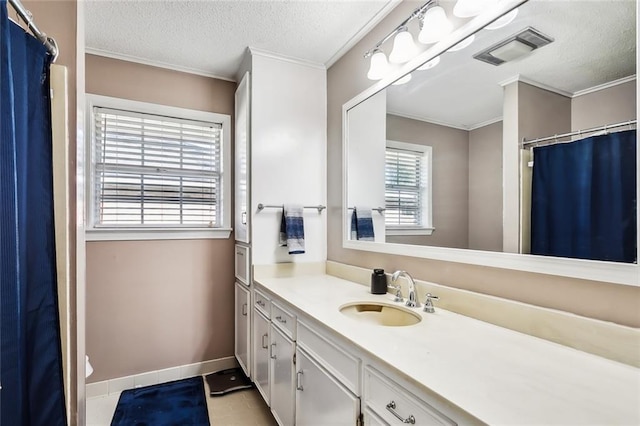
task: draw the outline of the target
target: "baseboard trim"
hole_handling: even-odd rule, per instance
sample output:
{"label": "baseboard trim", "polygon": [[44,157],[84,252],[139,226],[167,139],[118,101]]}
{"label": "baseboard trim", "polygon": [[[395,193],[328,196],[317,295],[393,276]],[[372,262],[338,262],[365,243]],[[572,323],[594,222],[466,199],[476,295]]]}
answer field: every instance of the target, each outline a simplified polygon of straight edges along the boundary
{"label": "baseboard trim", "polygon": [[115,378],[97,382],[86,384],[86,398],[101,397],[118,393],[124,390],[144,386],[156,384],[192,377],[230,368],[234,368],[239,366],[234,356],[222,358],[157,370],[144,372],[139,374]]}

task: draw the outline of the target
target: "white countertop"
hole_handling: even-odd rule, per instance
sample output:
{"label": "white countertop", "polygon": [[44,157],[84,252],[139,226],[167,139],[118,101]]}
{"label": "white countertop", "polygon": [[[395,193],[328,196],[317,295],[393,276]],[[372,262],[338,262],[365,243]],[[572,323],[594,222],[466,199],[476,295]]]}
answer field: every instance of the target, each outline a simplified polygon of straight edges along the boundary
{"label": "white countertop", "polygon": [[489,424],[566,425],[573,424],[606,425],[640,425],[640,369],[437,308],[434,314],[425,313],[419,308],[413,310],[423,316],[422,322],[412,326],[388,327],[365,324],[339,313],[339,307],[346,303],[358,301],[392,301],[392,295],[371,295],[368,287],[328,275],[309,275],[289,278],[254,278],[267,290],[350,341],[369,354],[385,361],[402,375],[413,379],[416,385],[434,392],[481,421]]}

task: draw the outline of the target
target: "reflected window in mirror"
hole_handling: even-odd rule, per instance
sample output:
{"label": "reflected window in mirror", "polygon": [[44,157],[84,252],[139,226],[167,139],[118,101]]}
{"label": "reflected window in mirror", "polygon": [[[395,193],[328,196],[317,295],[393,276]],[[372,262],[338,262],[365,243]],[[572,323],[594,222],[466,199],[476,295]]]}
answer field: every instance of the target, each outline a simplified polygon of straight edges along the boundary
{"label": "reflected window in mirror", "polygon": [[432,193],[431,189],[432,147],[423,145],[387,140],[385,162],[385,225],[386,235],[429,235],[433,232],[432,213]]}

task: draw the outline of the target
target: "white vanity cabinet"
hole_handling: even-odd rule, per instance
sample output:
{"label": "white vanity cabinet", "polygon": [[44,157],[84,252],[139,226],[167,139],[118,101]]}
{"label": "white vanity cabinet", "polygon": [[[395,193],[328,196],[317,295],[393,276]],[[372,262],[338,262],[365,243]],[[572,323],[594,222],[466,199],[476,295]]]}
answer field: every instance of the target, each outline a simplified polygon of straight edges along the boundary
{"label": "white vanity cabinet", "polygon": [[376,415],[370,414],[374,423],[383,421],[387,424],[403,423],[408,424],[455,426],[456,423],[430,405],[415,396],[389,376],[370,366],[364,368],[364,402],[368,410]]}
{"label": "white vanity cabinet", "polygon": [[296,426],[309,425],[338,425],[351,426],[357,424],[360,416],[360,399],[354,395],[308,354],[299,348],[296,351],[296,409],[295,422]]}
{"label": "white vanity cabinet", "polygon": [[252,374],[253,382],[267,404],[270,405],[270,359],[269,355],[270,335],[270,321],[259,309],[254,308],[252,323],[253,323],[252,331],[253,337],[253,348],[252,361],[253,359]]}
{"label": "white vanity cabinet", "polygon": [[294,424],[295,395],[294,380],[294,366],[295,342],[288,336],[273,321],[270,326],[270,346],[269,350],[270,362],[270,406],[274,417],[280,426],[289,426]]}
{"label": "white vanity cabinet", "polygon": [[241,367],[247,376],[250,374],[250,355],[251,342],[249,314],[250,310],[250,292],[248,287],[242,283],[236,282],[235,287],[235,342],[234,353]]}
{"label": "white vanity cabinet", "polygon": [[238,85],[235,94],[235,165],[234,194],[235,206],[234,229],[235,241],[250,244],[250,234],[249,229],[251,217],[249,212],[250,202],[250,159],[249,155],[250,151],[250,74],[246,73]]}

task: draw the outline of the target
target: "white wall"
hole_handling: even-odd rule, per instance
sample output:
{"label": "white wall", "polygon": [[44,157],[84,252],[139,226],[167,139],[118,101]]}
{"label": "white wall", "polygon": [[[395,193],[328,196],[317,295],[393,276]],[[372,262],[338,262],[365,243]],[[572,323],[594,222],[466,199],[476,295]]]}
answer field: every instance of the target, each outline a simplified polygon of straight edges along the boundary
{"label": "white wall", "polygon": [[321,213],[314,209],[304,209],[305,244],[306,254],[289,255],[286,247],[278,247],[278,236],[282,211],[278,209],[257,210],[258,203],[276,205],[291,203],[306,205],[326,205],[326,68],[252,51],[251,118],[251,155],[252,169],[251,184],[253,265],[289,262],[318,262],[326,260],[326,209]]}
{"label": "white wall", "polygon": [[[347,207],[357,207],[366,206],[372,208],[385,207],[385,173],[386,129],[386,89],[349,110],[347,127],[349,134],[347,178],[348,193]],[[375,242],[385,242],[385,227],[384,216],[374,211],[372,215],[374,227]],[[352,212],[350,209],[344,229],[350,230],[350,219]]]}

